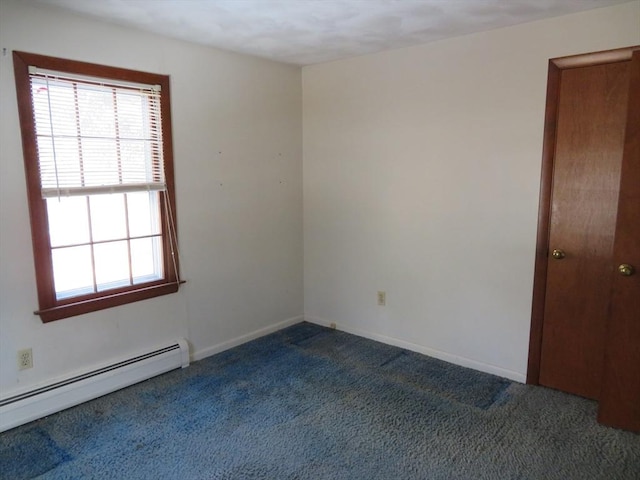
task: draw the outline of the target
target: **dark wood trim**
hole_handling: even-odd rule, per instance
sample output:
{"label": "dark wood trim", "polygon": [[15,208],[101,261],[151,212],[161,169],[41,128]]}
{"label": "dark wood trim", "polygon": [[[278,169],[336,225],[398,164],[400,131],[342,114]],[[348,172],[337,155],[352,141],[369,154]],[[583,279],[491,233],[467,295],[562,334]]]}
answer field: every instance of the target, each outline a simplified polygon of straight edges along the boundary
{"label": "dark wood trim", "polygon": [[55,294],[51,248],[49,239],[46,201],[42,198],[38,162],[37,142],[28,67],[33,65],[41,68],[84,75],[161,86],[163,151],[167,189],[161,196],[167,195],[176,221],[172,140],[169,76],[137,71],[22,52],[14,51],[13,58],[21,132],[31,226],[39,310],[34,313],[39,314],[43,322],[47,322],[175,292],[179,285],[179,275],[172,258],[169,237],[169,230],[164,213],[164,203],[160,197],[163,247],[164,280],[101,292],[70,299],[57,300]]}
{"label": "dark wood trim", "polygon": [[33,312],[40,316],[41,320],[45,323],[52,321],[110,308],[155,297],[177,292],[179,288],[179,283],[164,283],[164,284],[141,288],[134,290],[130,290],[114,294],[110,293],[97,298],[55,306],[54,307]]}
{"label": "dark wood trim", "polygon": [[527,384],[539,384],[540,361],[542,341],[542,331],[544,315],[547,272],[547,264],[550,224],[550,211],[553,177],[553,161],[556,137],[557,113],[561,71],[551,59],[548,68],[547,93],[545,112],[544,134],[538,221],[534,275],[529,353],[527,376]]}
{"label": "dark wood trim", "polygon": [[13,51],[14,63],[17,56],[27,67],[31,65],[55,71],[73,73],[101,78],[114,79],[131,82],[153,85],[160,85],[164,88],[163,82],[168,84],[168,76],[164,75],[110,66],[53,57],[19,51]]}
{"label": "dark wood trim", "polygon": [[[173,152],[171,110],[171,98],[169,77],[165,77],[160,83],[162,93],[161,116],[164,156],[165,180],[167,184],[167,191],[160,194],[167,196],[169,206],[171,210],[170,214],[174,222],[173,226],[162,223],[168,229],[163,232],[163,247],[167,253],[165,256],[165,270],[168,280],[174,282],[178,281],[180,268],[177,248],[177,228],[175,182],[175,175],[173,161]],[[166,208],[165,203],[161,197],[160,201],[162,214],[165,215],[164,209]],[[172,246],[172,240],[171,236],[175,234],[173,241],[176,247]],[[175,249],[175,254],[172,258],[171,252]],[[175,230],[171,231],[172,226]]]}
{"label": "dark wood trim", "polygon": [[640,45],[618,49],[563,57],[549,60],[543,144],[540,192],[533,289],[531,323],[527,376],[527,383],[537,385],[539,381],[545,302],[547,275],[547,262],[548,256],[554,161],[557,124],[557,114],[559,101],[560,83],[563,70],[631,60],[634,51],[640,50]]}
{"label": "dark wood trim", "polygon": [[619,62],[630,61],[632,57],[633,52],[640,49],[640,46],[634,46],[610,50],[589,53],[555,58],[550,61],[561,70],[599,65]]}
{"label": "dark wood trim", "polygon": [[30,215],[31,228],[38,298],[38,303],[41,307],[55,304],[55,297],[53,281],[51,250],[48,234],[48,222],[46,211],[45,201],[40,194],[41,190],[39,177],[37,143],[28,69],[31,58],[28,54],[13,51],[13,57],[19,118],[22,135],[22,145],[27,186],[28,204]]}

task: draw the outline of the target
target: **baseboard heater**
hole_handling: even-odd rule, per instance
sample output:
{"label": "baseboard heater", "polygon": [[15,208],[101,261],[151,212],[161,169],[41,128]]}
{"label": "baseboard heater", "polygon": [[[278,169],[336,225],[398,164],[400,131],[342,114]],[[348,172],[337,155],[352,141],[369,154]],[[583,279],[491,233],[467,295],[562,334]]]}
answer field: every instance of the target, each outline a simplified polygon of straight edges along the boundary
{"label": "baseboard heater", "polygon": [[189,365],[189,348],[186,339],[178,340],[137,355],[119,360],[95,369],[62,379],[53,383],[16,394],[9,397],[0,399],[0,432],[7,430],[45,416],[79,404],[171,370]]}

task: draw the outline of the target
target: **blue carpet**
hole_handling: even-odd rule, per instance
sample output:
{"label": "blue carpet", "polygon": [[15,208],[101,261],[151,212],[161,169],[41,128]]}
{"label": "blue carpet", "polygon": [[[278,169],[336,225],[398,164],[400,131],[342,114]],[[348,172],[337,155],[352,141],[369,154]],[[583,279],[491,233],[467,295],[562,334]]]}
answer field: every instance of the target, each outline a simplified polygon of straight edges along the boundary
{"label": "blue carpet", "polygon": [[640,470],[640,436],[597,425],[595,402],[539,387],[527,386],[337,331],[302,323],[153,379],[1,434],[0,439],[0,478],[5,479],[352,479],[552,479],[638,479]]}
{"label": "blue carpet", "polygon": [[34,478],[51,470],[72,458],[52,440],[46,431],[36,427],[25,431],[12,442],[7,445],[2,444],[0,451],[0,467],[4,478],[5,473],[15,479]]}

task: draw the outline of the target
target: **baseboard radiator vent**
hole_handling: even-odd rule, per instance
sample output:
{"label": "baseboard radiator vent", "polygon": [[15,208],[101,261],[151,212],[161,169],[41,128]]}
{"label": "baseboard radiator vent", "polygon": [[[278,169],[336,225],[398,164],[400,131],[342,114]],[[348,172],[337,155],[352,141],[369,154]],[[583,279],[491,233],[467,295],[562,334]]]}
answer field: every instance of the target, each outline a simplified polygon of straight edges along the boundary
{"label": "baseboard radiator vent", "polygon": [[166,372],[189,365],[189,348],[186,339],[179,339],[175,341],[147,352],[120,360],[103,366],[44,386],[19,393],[6,398],[0,398],[0,432],[4,431],[112,392]]}

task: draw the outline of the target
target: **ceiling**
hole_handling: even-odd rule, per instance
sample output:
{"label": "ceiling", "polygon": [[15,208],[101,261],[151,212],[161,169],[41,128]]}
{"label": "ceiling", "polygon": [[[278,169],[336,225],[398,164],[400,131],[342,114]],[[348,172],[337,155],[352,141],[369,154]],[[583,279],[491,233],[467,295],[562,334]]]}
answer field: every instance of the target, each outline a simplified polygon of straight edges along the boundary
{"label": "ceiling", "polygon": [[396,48],[431,42],[443,39],[626,2],[627,0],[27,0],[32,3],[49,5],[66,9],[79,14],[184,40],[297,65],[307,65]]}

